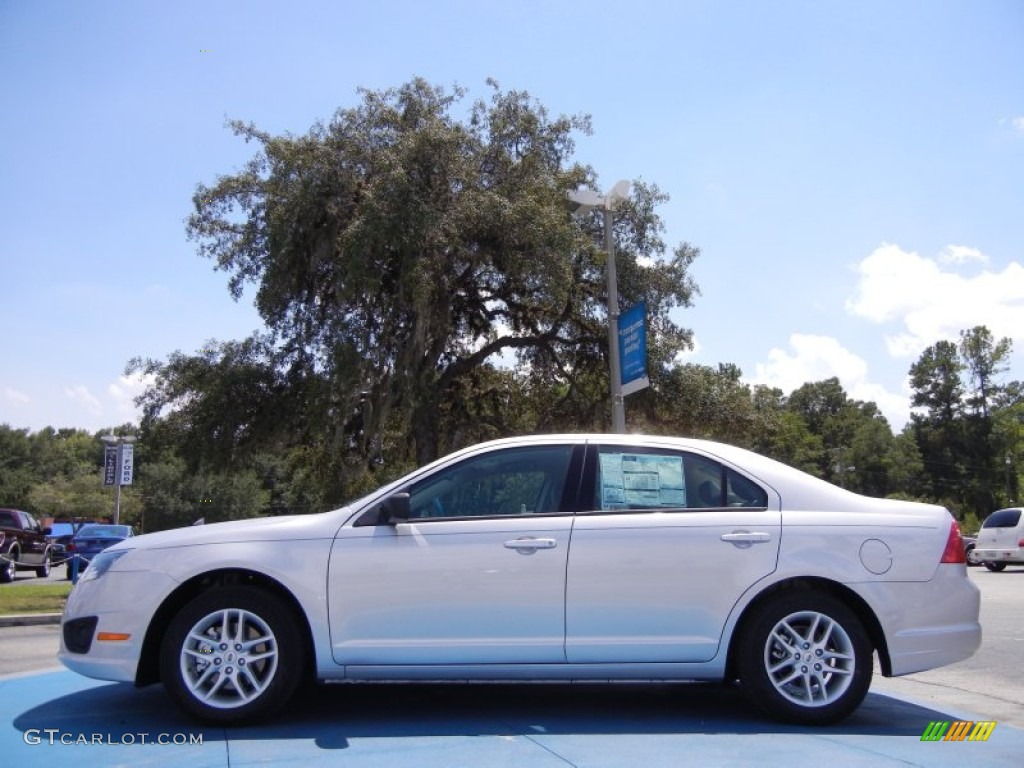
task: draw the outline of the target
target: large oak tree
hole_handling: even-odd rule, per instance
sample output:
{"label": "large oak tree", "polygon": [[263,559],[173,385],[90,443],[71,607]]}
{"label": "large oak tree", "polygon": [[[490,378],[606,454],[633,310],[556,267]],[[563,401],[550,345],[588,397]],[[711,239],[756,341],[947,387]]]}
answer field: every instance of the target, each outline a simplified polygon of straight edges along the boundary
{"label": "large oak tree", "polygon": [[[247,441],[288,432],[331,458],[359,457],[367,467],[396,452],[420,463],[483,433],[481,419],[498,432],[603,427],[607,422],[606,258],[599,212],[579,222],[568,214],[565,191],[582,186],[599,189],[595,172],[574,159],[574,137],[591,129],[588,117],[553,117],[524,91],[505,91],[490,81],[490,98],[467,105],[463,89],[444,89],[417,79],[395,89],[360,92],[360,102],[300,135],[273,135],[241,121],[229,123],[236,134],[258,146],[255,156],[239,171],[198,187],[186,229],[201,253],[229,275],[230,292],[237,300],[251,284],[266,333],[224,348],[224,357],[176,355],[166,363],[135,361],[132,368],[156,374],[157,382],[144,398],[148,418],[175,413],[197,440],[205,430],[222,459]],[[643,299],[648,307],[651,363],[656,372],[690,344],[690,332],[671,320],[669,310],[688,305],[697,289],[687,271],[698,251],[683,243],[669,252],[655,208],[667,198],[653,185],[634,182],[630,197],[616,209],[614,230],[622,309]],[[245,365],[225,369],[226,356]]]}

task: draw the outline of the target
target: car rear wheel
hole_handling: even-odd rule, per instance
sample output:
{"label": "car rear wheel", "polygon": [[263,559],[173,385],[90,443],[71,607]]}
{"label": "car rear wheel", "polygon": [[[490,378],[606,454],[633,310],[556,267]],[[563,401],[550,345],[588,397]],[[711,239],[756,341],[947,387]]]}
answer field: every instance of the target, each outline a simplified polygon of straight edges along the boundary
{"label": "car rear wheel", "polygon": [[294,613],[284,601],[267,591],[252,587],[215,587],[192,600],[172,620],[162,644],[160,655],[161,678],[169,693],[185,711],[209,723],[238,724],[266,717],[287,703],[295,692],[303,676],[305,657],[302,640]]}
{"label": "car rear wheel", "polygon": [[0,561],[0,583],[9,583],[15,581],[17,570],[18,551],[15,547],[11,547],[2,557],[2,561]]}
{"label": "car rear wheel", "polygon": [[994,572],[998,572],[1003,571],[1006,567],[1006,562],[998,562],[984,561],[983,563],[986,568],[990,571]]}
{"label": "car rear wheel", "polygon": [[781,594],[756,607],[738,640],[736,661],[741,683],[755,705],[771,716],[786,721],[810,724],[823,724],[837,721],[847,716],[859,706],[868,691],[872,674],[872,645],[860,620],[846,605],[829,595],[807,592]]}
{"label": "car rear wheel", "polygon": [[46,552],[41,566],[36,568],[35,572],[38,578],[46,578],[50,575],[51,563],[50,553]]}

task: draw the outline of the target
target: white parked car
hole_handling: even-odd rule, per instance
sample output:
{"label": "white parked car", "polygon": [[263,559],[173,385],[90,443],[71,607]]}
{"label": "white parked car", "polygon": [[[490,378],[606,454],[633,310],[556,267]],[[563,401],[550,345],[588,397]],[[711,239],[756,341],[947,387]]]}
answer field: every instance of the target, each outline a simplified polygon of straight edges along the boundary
{"label": "white parked car", "polygon": [[69,668],[92,677],[145,684],[160,680],[183,709],[207,722],[232,723],[264,717],[285,704],[304,679],[352,681],[739,680],[755,702],[772,716],[805,723],[835,722],[858,707],[869,688],[874,652],[884,675],[904,675],[968,658],[980,646],[979,591],[967,577],[963,545],[954,519],[944,507],[861,497],[744,449],[700,440],[620,435],[566,435],[505,439],[461,450],[338,510],[319,514],[221,523],[134,537],[95,557],[67,600],[59,658]]}
{"label": "white parked car", "polygon": [[984,564],[990,571],[1003,571],[1008,564],[1024,565],[1024,511],[1020,508],[1008,508],[993,512],[984,521],[978,535],[974,553],[976,559]]}

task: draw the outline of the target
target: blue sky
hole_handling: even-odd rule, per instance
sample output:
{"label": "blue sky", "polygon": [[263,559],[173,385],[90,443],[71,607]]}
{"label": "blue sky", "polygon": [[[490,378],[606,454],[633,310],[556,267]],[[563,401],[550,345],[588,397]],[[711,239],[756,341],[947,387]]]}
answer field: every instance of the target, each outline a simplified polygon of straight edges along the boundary
{"label": "blue sky", "polygon": [[577,141],[577,159],[593,165],[606,187],[623,178],[656,182],[672,199],[661,209],[669,245],[686,240],[703,251],[692,271],[703,293],[678,319],[696,333],[697,349],[686,359],[703,364],[736,363],[749,381],[785,389],[835,375],[853,397],[877,401],[897,430],[909,416],[906,372],[924,347],[980,323],[1016,342],[1009,378],[1024,378],[1024,8],[1018,0],[691,2],[454,2],[128,2],[0,0],[0,287],[7,323],[0,340],[0,423],[36,429],[49,425],[96,429],[136,418],[131,400],[143,383],[122,376],[127,359],[198,350],[210,339],[242,338],[261,325],[247,295],[236,304],[227,293],[226,277],[197,255],[183,229],[196,185],[237,170],[255,151],[223,127],[227,118],[247,120],[270,132],[304,133],[313,123],[357,102],[356,89],[397,86],[417,76],[487,97],[486,77],[531,93],[553,113],[590,113],[595,135]]}

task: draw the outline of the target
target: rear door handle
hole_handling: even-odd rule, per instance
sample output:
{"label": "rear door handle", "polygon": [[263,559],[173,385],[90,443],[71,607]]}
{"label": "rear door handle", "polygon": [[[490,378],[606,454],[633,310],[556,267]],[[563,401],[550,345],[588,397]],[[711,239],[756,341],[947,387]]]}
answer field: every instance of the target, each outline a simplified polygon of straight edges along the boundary
{"label": "rear door handle", "polygon": [[539,549],[552,549],[556,547],[557,543],[555,539],[547,538],[522,538],[504,542],[503,547],[516,550],[524,554],[531,554]]}

